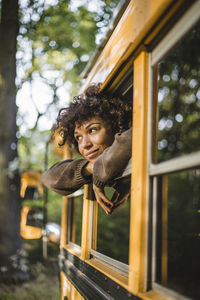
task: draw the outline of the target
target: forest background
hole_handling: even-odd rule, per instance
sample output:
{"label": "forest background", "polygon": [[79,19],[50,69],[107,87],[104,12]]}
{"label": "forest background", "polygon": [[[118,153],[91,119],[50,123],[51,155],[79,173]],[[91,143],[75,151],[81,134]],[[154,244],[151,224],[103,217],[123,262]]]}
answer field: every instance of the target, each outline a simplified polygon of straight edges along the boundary
{"label": "forest background", "polygon": [[[0,26],[0,145],[0,264],[0,282],[4,284],[0,290],[0,299],[47,299],[59,299],[58,286],[54,292],[49,288],[50,284],[47,278],[47,273],[51,281],[56,272],[49,272],[49,267],[45,266],[42,260],[42,252],[41,241],[32,241],[24,248],[24,242],[20,236],[20,213],[22,202],[20,198],[20,174],[25,170],[39,170],[44,171],[46,145],[51,135],[51,129],[60,108],[68,105],[74,95],[78,93],[84,81],[82,74],[88,62],[92,57],[109,28],[109,24],[119,0],[18,0],[0,0],[1,15]],[[48,215],[49,221],[60,222],[61,198],[54,193],[49,193]],[[23,282],[30,279],[29,274],[35,275],[34,287],[30,284],[24,287],[13,287],[13,283]],[[49,150],[49,165],[60,159]],[[46,285],[46,289],[42,284]]]}

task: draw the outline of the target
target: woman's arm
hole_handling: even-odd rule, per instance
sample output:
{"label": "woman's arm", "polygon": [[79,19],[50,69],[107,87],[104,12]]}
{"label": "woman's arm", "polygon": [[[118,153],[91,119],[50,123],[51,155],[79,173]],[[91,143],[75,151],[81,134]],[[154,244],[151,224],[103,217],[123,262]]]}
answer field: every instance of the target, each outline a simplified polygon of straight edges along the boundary
{"label": "woman's arm", "polygon": [[104,190],[104,186],[106,185],[123,172],[131,157],[132,147],[132,127],[130,129],[124,132],[120,136],[119,134],[115,135],[115,139],[112,145],[103,152],[97,159],[94,164],[93,169],[93,189],[97,200],[107,214],[111,214],[114,210],[118,208],[125,202],[129,195],[129,189],[123,187],[123,191],[116,191],[111,202],[105,195]]}
{"label": "woman's arm", "polygon": [[62,195],[67,195],[72,193],[79,189],[79,188],[85,184],[92,182],[92,176],[88,174],[90,173],[85,173],[84,170],[85,167],[88,163],[88,161],[84,159],[76,159],[72,160],[66,160],[59,162],[55,164],[46,171],[42,176],[41,182],[43,186],[56,192]]}
{"label": "woman's arm", "polygon": [[112,145],[105,150],[96,160],[94,164],[93,173],[93,183],[98,187],[102,188],[123,172],[127,165],[131,157],[132,147],[132,127],[121,134],[116,134],[115,139]]}

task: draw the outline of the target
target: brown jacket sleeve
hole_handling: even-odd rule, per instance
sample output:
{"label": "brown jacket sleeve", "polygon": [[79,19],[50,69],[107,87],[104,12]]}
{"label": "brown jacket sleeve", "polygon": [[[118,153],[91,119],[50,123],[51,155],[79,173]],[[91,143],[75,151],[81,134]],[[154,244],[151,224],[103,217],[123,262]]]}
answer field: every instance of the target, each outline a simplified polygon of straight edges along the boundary
{"label": "brown jacket sleeve", "polygon": [[42,176],[41,182],[43,186],[56,192],[62,195],[68,195],[74,192],[79,189],[83,185],[92,181],[92,176],[87,177],[87,178],[82,175],[82,170],[84,166],[88,163],[88,161],[84,159],[76,159],[72,160],[66,160],[59,162],[55,164],[46,171]]}
{"label": "brown jacket sleeve", "polygon": [[97,159],[94,164],[93,175],[93,183],[97,186],[101,188],[110,182],[116,177],[120,175],[123,172],[131,157],[132,147],[132,128],[131,128],[121,134],[116,134],[115,139],[112,145],[105,150]]}

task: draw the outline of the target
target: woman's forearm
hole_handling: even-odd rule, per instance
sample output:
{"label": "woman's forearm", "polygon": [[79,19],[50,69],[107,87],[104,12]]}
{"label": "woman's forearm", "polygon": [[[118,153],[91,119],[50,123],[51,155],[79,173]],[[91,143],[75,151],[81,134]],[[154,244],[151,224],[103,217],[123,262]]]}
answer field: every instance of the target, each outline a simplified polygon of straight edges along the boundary
{"label": "woman's forearm", "polygon": [[124,170],[127,164],[131,157],[132,147],[132,128],[129,129],[121,134],[122,135],[116,134],[115,139],[112,145],[103,152],[97,159],[94,164],[93,175],[93,182],[96,186],[101,187],[112,181],[115,177],[119,176]]}
{"label": "woman's forearm", "polygon": [[67,195],[75,191],[85,184],[92,182],[92,172],[93,174],[93,183],[98,187],[102,187],[111,182],[114,178],[118,176],[122,173],[131,157],[132,133],[132,129],[130,129],[120,134],[122,135],[116,134],[115,139],[112,145],[103,152],[97,159],[94,164],[89,162],[85,159],[64,160],[55,164],[44,173],[41,180],[43,186],[52,190],[62,195]]}
{"label": "woman's forearm", "polygon": [[88,176],[83,172],[84,168],[88,163],[88,161],[84,159],[75,159],[73,160],[66,160],[59,162],[55,164],[51,167],[42,175],[42,180],[41,178],[42,185],[62,195],[68,195],[72,193],[78,189],[85,184],[91,182],[92,180],[92,176]]}

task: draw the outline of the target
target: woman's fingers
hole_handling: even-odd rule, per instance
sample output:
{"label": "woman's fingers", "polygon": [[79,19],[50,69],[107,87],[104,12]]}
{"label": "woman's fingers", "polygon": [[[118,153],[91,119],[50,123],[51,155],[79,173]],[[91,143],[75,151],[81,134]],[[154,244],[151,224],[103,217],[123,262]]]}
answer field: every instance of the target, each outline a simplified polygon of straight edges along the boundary
{"label": "woman's fingers", "polygon": [[100,196],[99,198],[99,195],[95,193],[96,199],[97,201],[108,215],[109,214],[111,213],[111,208],[106,205],[102,200]]}
{"label": "woman's fingers", "polygon": [[114,205],[105,195],[104,190],[94,185],[93,184],[93,189],[95,193],[95,195],[97,194],[100,199],[101,199],[106,203],[112,206]]}
{"label": "woman's fingers", "polygon": [[97,202],[98,202],[107,214],[110,214],[114,211],[120,207],[125,203],[129,196],[129,192],[124,193],[120,193],[117,191],[116,190],[112,197],[111,202],[105,195],[104,190],[94,185],[93,184],[93,188]]}
{"label": "woman's fingers", "polygon": [[129,196],[129,193],[125,195],[122,197],[123,198],[119,200],[121,201],[118,201],[112,209],[112,212],[121,207],[127,200]]}
{"label": "woman's fingers", "polygon": [[118,200],[119,196],[120,195],[118,191],[115,191],[113,195],[111,200],[114,205]]}
{"label": "woman's fingers", "polygon": [[104,202],[111,206],[112,207],[114,205],[105,195],[103,191],[99,191],[99,195],[100,197],[103,201]]}
{"label": "woman's fingers", "polygon": [[103,203],[103,201],[99,200],[98,202],[106,213],[107,214],[111,214],[112,211],[111,208],[110,208]]}
{"label": "woman's fingers", "polygon": [[97,201],[108,215],[109,214],[112,212],[111,207],[113,207],[113,203],[108,199],[107,198],[104,193],[104,190],[94,185],[93,184],[93,188],[96,198]]}

